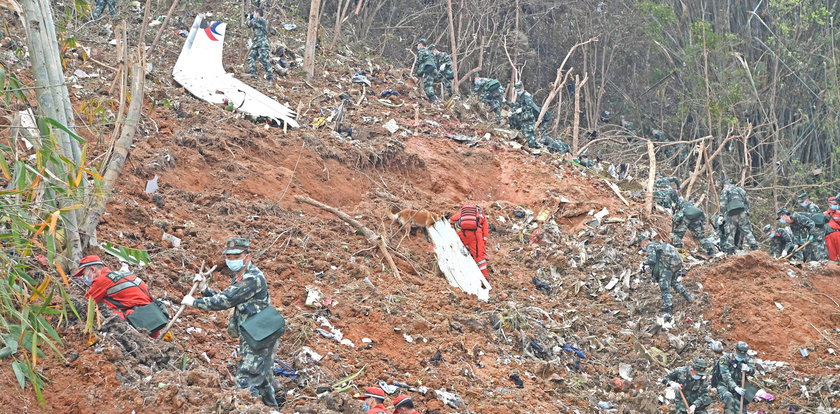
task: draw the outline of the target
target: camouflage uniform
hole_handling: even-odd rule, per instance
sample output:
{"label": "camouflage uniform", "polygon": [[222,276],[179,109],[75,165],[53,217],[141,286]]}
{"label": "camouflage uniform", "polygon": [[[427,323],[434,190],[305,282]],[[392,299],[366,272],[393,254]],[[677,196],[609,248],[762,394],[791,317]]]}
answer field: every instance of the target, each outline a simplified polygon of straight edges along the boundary
{"label": "camouflage uniform", "polygon": [[[789,228],[785,227],[782,227],[772,230],[772,233],[768,235],[771,240],[770,252],[773,257],[778,258],[783,257],[793,252],[796,248],[793,236]],[[798,252],[793,258],[795,260],[802,260],[802,252]]]}
{"label": "camouflage uniform", "polygon": [[254,33],[252,40],[251,48],[248,54],[247,61],[250,75],[256,75],[256,61],[258,60],[264,66],[267,73],[266,79],[273,80],[273,68],[269,60],[269,42],[267,38],[267,21],[261,16],[248,20],[246,24],[252,28]]}
{"label": "camouflage uniform", "polygon": [[498,80],[489,78],[483,78],[476,76],[474,80],[473,94],[479,94],[480,92],[479,99],[490,107],[496,115],[496,118],[499,119],[501,115],[501,106],[504,99],[504,89]]}
{"label": "camouflage uniform", "polygon": [[[826,224],[817,225],[815,221],[814,238],[811,244],[804,249],[806,252],[806,256],[812,257],[815,260],[824,260],[828,259],[825,244],[826,228]],[[824,212],[814,203],[809,201],[804,208],[813,221],[816,215],[824,215]],[[802,198],[800,194],[800,202]],[[807,195],[804,196],[807,200]]]}
{"label": "camouflage uniform", "polygon": [[673,182],[679,187],[679,180],[674,177],[657,177],[654,183],[653,197],[656,203],[666,209],[676,209],[679,205],[679,196],[676,190],[669,184]]}
{"label": "camouflage uniform", "polygon": [[451,67],[452,63],[451,56],[447,53],[438,50],[435,54],[435,62],[438,72],[437,80],[442,84],[444,88],[451,97],[453,94],[452,81],[454,78],[454,74]]}
{"label": "camouflage uniform", "polygon": [[[736,353],[726,353],[718,360],[720,375],[716,386],[718,398],[724,403],[724,414],[734,414],[739,412],[741,396],[734,389],[742,385],[742,367],[746,365],[746,377],[749,378],[755,371],[754,359],[745,354],[741,362],[736,359]],[[743,410],[740,414],[746,414],[748,405],[750,401],[744,399]]]}
{"label": "camouflage uniform", "polygon": [[751,250],[757,249],[757,242],[752,232],[751,225],[749,218],[749,202],[743,188],[730,183],[726,183],[720,197],[720,210],[726,214],[724,223],[726,235],[726,239],[721,241],[723,251],[730,253],[734,252],[734,242],[736,232],[740,230],[742,238],[748,243]]}
{"label": "camouflage uniform", "polygon": [[[793,235],[793,239],[797,246],[801,246],[810,239],[812,244],[817,241],[818,231],[813,220],[809,216],[809,214],[799,212],[795,212],[789,215],[793,222],[789,224],[790,228]],[[802,250],[804,261],[820,260],[814,255],[814,250],[810,249],[807,247]]]}
{"label": "camouflage uniform", "polygon": [[259,395],[267,405],[277,406],[274,387],[272,383],[273,373],[273,356],[277,342],[261,350],[255,350],[239,335],[239,327],[247,318],[259,312],[270,305],[270,298],[264,274],[253,263],[249,263],[245,272],[240,276],[236,277],[228,288],[221,292],[214,291],[208,287],[202,292],[203,298],[196,299],[192,306],[199,309],[216,311],[234,308],[233,314],[228,322],[227,331],[233,338],[240,337],[239,350],[241,357],[237,368],[236,379],[238,387],[249,390],[255,396]]}
{"label": "camouflage uniform", "polygon": [[[522,88],[517,90],[517,97],[515,102],[511,106],[512,112],[512,117],[518,118],[519,127],[518,128],[523,135],[529,147],[534,148],[539,148],[540,146],[537,142],[535,136],[535,123],[540,111],[540,107],[535,104],[531,94]],[[521,84],[517,82],[517,87],[521,88]]]}
{"label": "camouflage uniform", "polygon": [[678,279],[683,263],[682,259],[678,251],[672,245],[662,242],[651,242],[646,248],[648,255],[643,265],[645,269],[650,269],[652,275],[655,281],[659,284],[661,295],[663,302],[663,312],[671,314],[673,309],[671,290],[672,288],[679,293],[689,301],[693,301],[692,297]]}
{"label": "camouflage uniform", "polygon": [[[666,375],[662,380],[663,385],[671,382],[675,382],[681,385],[681,390],[688,404],[695,406],[694,414],[703,414],[707,413],[706,408],[712,403],[712,399],[709,394],[709,385],[708,378],[704,376],[695,380],[690,373],[692,367],[688,366],[684,366],[675,369]],[[686,407],[678,391],[675,399],[676,413],[680,414],[688,412],[688,407]],[[702,365],[705,367],[705,360]]]}
{"label": "camouflage uniform", "polygon": [[95,19],[99,18],[107,5],[111,16],[116,16],[116,0],[95,0],[95,7],[91,16]]}
{"label": "camouflage uniform", "polygon": [[672,228],[671,237],[673,246],[679,248],[683,248],[682,239],[687,231],[690,230],[695,238],[700,241],[701,245],[710,256],[714,253],[714,246],[707,236],[705,230],[705,213],[688,200],[683,200],[676,208],[672,221]]}
{"label": "camouflage uniform", "polygon": [[423,79],[423,88],[429,101],[433,103],[437,101],[437,99],[434,88],[434,83],[438,75],[436,62],[434,54],[426,47],[418,47],[418,57],[416,75]]}
{"label": "camouflage uniform", "polygon": [[571,153],[571,147],[566,143],[559,137],[555,140],[548,136],[542,136],[542,144],[546,146],[550,153],[556,153],[562,155],[567,153]]}

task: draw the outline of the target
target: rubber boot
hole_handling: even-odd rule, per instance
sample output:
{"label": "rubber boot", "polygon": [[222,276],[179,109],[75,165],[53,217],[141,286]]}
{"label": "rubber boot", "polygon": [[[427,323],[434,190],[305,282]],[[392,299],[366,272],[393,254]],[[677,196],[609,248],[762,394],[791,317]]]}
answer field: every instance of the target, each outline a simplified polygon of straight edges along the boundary
{"label": "rubber boot", "polygon": [[694,302],[694,299],[692,295],[686,291],[682,293],[682,296],[690,303]]}

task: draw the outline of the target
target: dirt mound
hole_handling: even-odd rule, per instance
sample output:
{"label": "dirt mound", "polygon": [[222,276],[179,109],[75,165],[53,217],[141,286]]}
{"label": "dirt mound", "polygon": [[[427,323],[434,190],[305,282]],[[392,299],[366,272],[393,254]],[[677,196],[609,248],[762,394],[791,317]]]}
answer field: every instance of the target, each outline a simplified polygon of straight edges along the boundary
{"label": "dirt mound", "polygon": [[798,350],[807,347],[818,358],[828,361],[840,362],[839,358],[831,355],[825,350],[833,346],[819,333],[828,331],[840,325],[840,290],[837,286],[837,276],[840,272],[840,265],[830,263],[813,270],[805,270],[791,266],[770,257],[765,253],[756,251],[745,255],[732,258],[713,265],[702,266],[691,272],[701,281],[709,295],[711,305],[704,314],[729,342],[741,340],[747,341],[753,349],[759,351],[759,358],[787,361],[799,366],[803,359]]}

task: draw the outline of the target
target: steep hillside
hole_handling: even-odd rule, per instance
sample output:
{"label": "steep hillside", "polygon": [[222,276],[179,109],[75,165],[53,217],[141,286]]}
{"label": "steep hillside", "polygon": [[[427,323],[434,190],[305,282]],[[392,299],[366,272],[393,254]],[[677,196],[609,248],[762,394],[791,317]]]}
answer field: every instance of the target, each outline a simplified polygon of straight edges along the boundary
{"label": "steep hillside", "polygon": [[[420,102],[416,83],[404,71],[348,54],[326,57],[321,78],[307,83],[295,71],[271,84],[252,77],[247,82],[299,110],[302,129],[284,132],[195,99],[174,83],[169,74],[182,38],[170,32],[164,58],[155,58],[146,96],[154,108],[141,121],[141,132],[99,229],[100,238],[151,252],[152,263],[141,271],[155,296],[179,303],[200,263],[222,263],[221,245],[228,236],[250,237],[258,266],[267,274],[273,304],[287,317],[288,328],[275,357],[296,375],[275,377],[287,394],[281,413],[354,413],[361,405],[350,396],[360,388],[381,382],[407,385],[396,392],[410,394],[425,413],[507,413],[594,412],[605,406],[613,412],[664,412],[658,400],[662,374],[699,356],[715,358],[705,339],[723,340],[728,350],[739,340],[748,340],[761,359],[782,361],[760,369],[764,388],[776,396],[775,402],[754,405],[778,413],[792,407],[840,407],[836,377],[840,359],[829,349],[838,337],[837,264],[802,270],[775,262],[762,252],[705,262],[688,253],[685,283],[699,300],[694,306],[676,298],[675,326],[667,331],[656,319],[660,309],[659,288],[636,272],[642,259],[636,241],[644,230],[666,237],[671,227],[667,216],[644,214],[639,181],[620,182],[627,205],[608,187],[604,165],[591,170],[553,154],[528,152],[509,142],[511,136],[458,101],[450,108]],[[104,314],[97,345],[89,346],[78,321],[61,327],[68,362],[43,361],[43,373],[49,380],[46,413],[267,412],[260,402],[234,387],[236,341],[225,334],[228,312],[211,313],[189,309],[173,329],[174,342],[154,342]],[[437,269],[432,247],[421,231],[406,237],[385,215],[391,206],[416,208],[451,216],[467,200],[484,206],[492,223],[489,245],[491,300],[485,304],[449,285]],[[334,216],[294,200],[302,194],[343,210],[389,240],[402,276],[392,274],[373,244]],[[79,80],[75,104],[106,93],[114,74],[90,61],[76,61],[68,70],[82,69],[101,77]],[[41,411],[28,389],[21,393],[11,374],[2,378],[1,405],[29,412]],[[332,122],[315,129],[309,123],[341,105],[342,92],[350,95],[345,121],[355,130],[350,138],[332,131]],[[359,372],[348,391],[316,397],[316,390]],[[94,59],[107,59],[107,36],[91,32]],[[349,80],[358,68],[368,68],[372,86],[365,89]],[[244,52],[228,45],[227,68],[236,73]],[[306,307],[307,291],[320,290],[329,300],[327,305]],[[353,347],[321,334],[326,322],[342,332]],[[459,395],[461,403],[451,408],[438,399],[437,389]],[[391,89],[402,93],[387,106],[376,100],[379,93]],[[147,195],[146,182],[157,177],[159,190]],[[214,287],[225,287],[229,274],[215,275]],[[382,125],[393,118],[400,129],[391,134]],[[473,138],[471,144],[450,139],[455,133]],[[165,233],[181,240],[177,246],[162,239]],[[287,40],[294,50],[301,42],[292,35]]]}

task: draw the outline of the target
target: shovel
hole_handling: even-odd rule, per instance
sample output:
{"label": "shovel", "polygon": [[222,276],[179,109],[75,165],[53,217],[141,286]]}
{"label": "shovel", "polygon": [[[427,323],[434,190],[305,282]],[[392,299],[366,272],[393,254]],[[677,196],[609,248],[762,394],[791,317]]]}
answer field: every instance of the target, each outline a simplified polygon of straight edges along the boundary
{"label": "shovel", "polygon": [[[182,304],[174,316],[159,334],[158,338],[162,338],[171,328],[183,312],[187,306]],[[218,266],[214,266],[205,272],[203,271],[204,267],[204,262],[203,260],[198,275],[206,276],[214,272],[217,267]],[[199,282],[194,282],[188,294],[189,296],[193,295],[199,284]]]}
{"label": "shovel", "polygon": [[808,241],[794,251],[786,256],[778,260],[783,261],[788,259],[797,253],[802,250],[806,247],[812,242],[810,241]]}
{"label": "shovel", "polygon": [[685,407],[686,411],[688,410],[690,406],[689,405],[687,402],[687,401],[681,388],[679,388],[677,389],[681,397]]}

